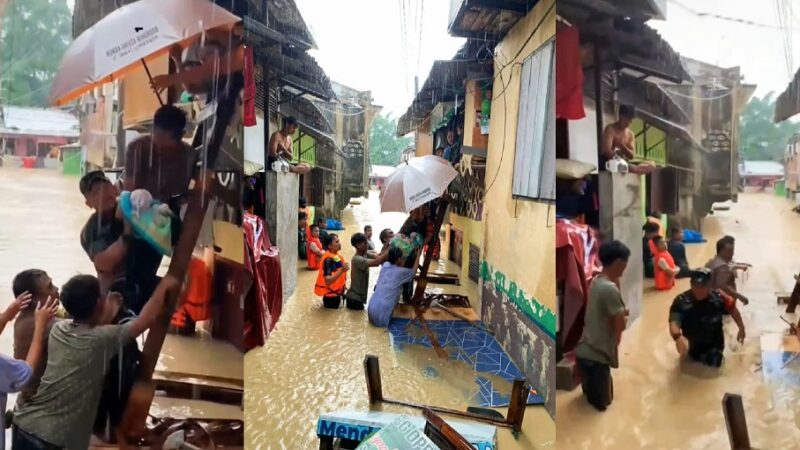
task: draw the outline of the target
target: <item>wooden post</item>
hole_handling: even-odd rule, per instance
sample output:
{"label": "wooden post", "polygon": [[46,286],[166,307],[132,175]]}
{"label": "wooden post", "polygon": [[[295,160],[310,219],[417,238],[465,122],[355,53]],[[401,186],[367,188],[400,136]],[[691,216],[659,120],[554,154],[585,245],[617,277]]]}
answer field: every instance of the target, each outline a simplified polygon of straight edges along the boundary
{"label": "wooden post", "polygon": [[722,400],[723,411],[730,442],[731,450],[750,450],[751,448],[742,398],[741,395],[726,393]]}
{"label": "wooden post", "polygon": [[[180,280],[184,280],[209,204],[210,188],[204,188],[206,180],[210,179],[229,123],[233,116],[237,107],[238,94],[243,87],[242,77],[232,76],[229,81],[228,91],[220,96],[211,137],[205,147],[206,155],[205,167],[198,169],[194,176],[194,186],[188,197],[188,203],[179,238],[174,250],[168,271],[168,276],[172,276]],[[179,292],[171,291],[166,294],[165,305],[162,313],[147,334],[141,357],[141,363],[138,378],[131,391],[127,406],[120,427],[127,436],[137,436],[145,431],[147,418],[155,393],[152,377],[178,300]],[[203,146],[206,141],[209,121],[200,125],[193,143],[194,149]]]}
{"label": "wooden post", "polygon": [[441,450],[474,450],[473,446],[461,435],[452,427],[430,409],[425,407],[423,414],[426,420],[426,425],[424,431],[425,435],[431,439]]}
{"label": "wooden post", "polygon": [[411,303],[418,304],[423,303],[425,291],[427,286],[427,276],[435,249],[439,241],[439,236],[440,230],[447,212],[448,202],[446,198],[443,197],[438,200],[437,216],[434,225],[434,235],[428,245],[423,264],[420,270],[419,279],[417,283],[414,295]]}
{"label": "wooden post", "polygon": [[372,405],[383,401],[380,370],[378,357],[373,355],[367,355],[364,361],[365,375],[366,375],[369,404]]}
{"label": "wooden post", "polygon": [[510,400],[509,409],[507,414],[506,421],[512,428],[516,432],[521,432],[528,398],[530,392],[530,388],[524,380],[515,380],[512,389]]}
{"label": "wooden post", "polygon": [[790,296],[786,311],[788,313],[794,313],[798,304],[800,301],[800,284],[796,281],[792,292]]}

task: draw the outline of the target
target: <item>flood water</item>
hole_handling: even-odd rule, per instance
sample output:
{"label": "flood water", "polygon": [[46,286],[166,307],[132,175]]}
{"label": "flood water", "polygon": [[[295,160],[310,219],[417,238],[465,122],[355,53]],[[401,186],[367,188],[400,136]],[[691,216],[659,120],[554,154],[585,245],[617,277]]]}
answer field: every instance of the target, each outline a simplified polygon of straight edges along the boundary
{"label": "flood water", "polygon": [[[465,410],[474,384],[474,373],[471,367],[458,362],[439,359],[431,349],[407,348],[399,353],[391,347],[389,331],[369,325],[366,313],[346,310],[325,311],[312,291],[316,273],[300,270],[296,293],[285,301],[285,308],[276,329],[270,336],[264,348],[254,349],[245,356],[245,401],[246,419],[245,440],[247,448],[274,449],[317,449],[316,420],[320,414],[343,410],[369,410],[363,364],[366,353],[380,357],[383,392],[389,398]],[[555,423],[542,407],[527,407],[523,433],[516,440],[507,429],[498,427],[499,450],[555,448]],[[373,226],[376,243],[379,230],[388,227],[397,230],[407,216],[402,214],[380,214],[376,193],[360,205],[348,207],[343,216],[345,231],[341,232],[343,255],[349,260],[355,251],[349,243],[350,236],[368,224]],[[477,284],[462,279],[462,286],[429,285],[429,289],[438,288],[444,291],[468,295],[473,305],[477,305]],[[421,415],[419,411],[386,405],[384,411]],[[379,268],[372,268],[370,284],[374,286]],[[456,270],[447,263],[447,267],[431,268],[452,273]]]}
{"label": "flood water", "polygon": [[[785,306],[777,306],[775,292],[791,291],[794,282],[792,275],[800,270],[800,215],[791,211],[792,203],[769,194],[748,193],[740,196],[739,203],[732,205],[729,211],[718,211],[706,219],[704,232],[708,243],[686,245],[691,266],[702,266],[715,252],[715,240],[728,233],[736,238],[736,261],[754,264],[747,277],[738,281],[739,290],[751,300],[749,306],[740,307],[748,335],[743,346],[735,342],[736,328],[732,323],[726,325],[726,359],[721,371],[705,370],[693,364],[680,362],[668,329],[668,310],[674,296],[688,288],[688,280],[680,280],[672,292],[654,292],[646,283],[642,316],[624,333],[620,351],[620,370],[611,371],[615,382],[614,402],[605,413],[598,413],[585,402],[579,388],[569,393],[559,392],[557,399],[558,448],[570,449],[623,448],[693,450],[730,448],[721,405],[722,396],[728,392],[742,395],[753,449],[800,449],[800,384],[785,380],[765,382],[764,373],[759,368],[761,357],[760,336],[765,333],[783,333],[789,327],[779,319],[781,314],[796,322],[798,317],[784,314]],[[800,380],[800,360],[787,366],[785,372],[792,372],[795,380]]]}

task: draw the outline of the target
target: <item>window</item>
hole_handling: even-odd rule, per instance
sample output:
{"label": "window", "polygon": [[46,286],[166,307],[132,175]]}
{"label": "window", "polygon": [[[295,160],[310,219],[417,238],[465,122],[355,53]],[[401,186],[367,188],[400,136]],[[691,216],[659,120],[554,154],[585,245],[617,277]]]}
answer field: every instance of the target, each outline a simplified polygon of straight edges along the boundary
{"label": "window", "polygon": [[555,129],[554,110],[555,105],[553,76],[555,43],[552,39],[524,61],[521,74],[520,106],[519,110],[512,194],[517,197],[546,200],[555,200]]}

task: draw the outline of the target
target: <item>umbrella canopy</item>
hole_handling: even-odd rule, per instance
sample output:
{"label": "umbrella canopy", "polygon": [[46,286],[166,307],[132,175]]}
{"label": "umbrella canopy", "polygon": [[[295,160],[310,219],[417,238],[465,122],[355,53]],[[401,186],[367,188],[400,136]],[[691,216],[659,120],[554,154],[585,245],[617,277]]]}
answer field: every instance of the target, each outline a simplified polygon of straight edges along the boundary
{"label": "umbrella canopy", "polygon": [[115,10],[79,36],[66,51],[51,89],[50,102],[56,105],[62,105],[70,102],[96,87],[121,77],[128,72],[142,67],[142,62],[162,56],[175,44],[182,44],[208,30],[219,28],[232,27],[241,19],[222,8],[207,0],[140,0]]}
{"label": "umbrella canopy", "polygon": [[413,159],[397,167],[395,171],[386,178],[380,196],[381,212],[409,212],[429,202],[442,196],[450,183],[459,174],[448,161],[438,156],[429,155]]}

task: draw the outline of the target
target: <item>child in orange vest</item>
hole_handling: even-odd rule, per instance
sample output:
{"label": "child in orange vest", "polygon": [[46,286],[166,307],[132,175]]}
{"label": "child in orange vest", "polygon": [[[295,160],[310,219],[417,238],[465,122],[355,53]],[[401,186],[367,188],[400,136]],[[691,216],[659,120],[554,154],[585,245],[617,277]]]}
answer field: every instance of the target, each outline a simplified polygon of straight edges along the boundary
{"label": "child in orange vest", "polygon": [[346,275],[350,268],[349,263],[338,253],[341,249],[341,243],[337,234],[330,234],[327,245],[327,250],[322,257],[314,291],[316,295],[322,297],[324,307],[328,309],[339,309],[342,297],[346,290]]}
{"label": "child in orange vest", "polygon": [[669,290],[675,285],[675,279],[680,272],[680,268],[676,265],[672,256],[668,250],[666,241],[660,236],[655,236],[652,240],[654,248],[653,261],[654,270],[655,288],[658,290]]}
{"label": "child in orange vest", "polygon": [[307,245],[307,270],[319,270],[320,268],[321,258],[323,257],[325,248],[322,243],[320,237],[320,232],[319,227],[316,225],[311,225],[310,230],[309,239]]}

